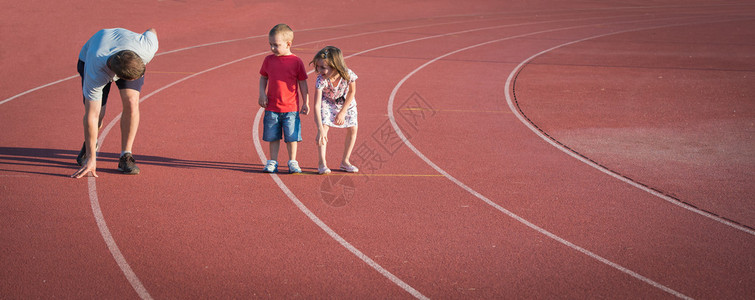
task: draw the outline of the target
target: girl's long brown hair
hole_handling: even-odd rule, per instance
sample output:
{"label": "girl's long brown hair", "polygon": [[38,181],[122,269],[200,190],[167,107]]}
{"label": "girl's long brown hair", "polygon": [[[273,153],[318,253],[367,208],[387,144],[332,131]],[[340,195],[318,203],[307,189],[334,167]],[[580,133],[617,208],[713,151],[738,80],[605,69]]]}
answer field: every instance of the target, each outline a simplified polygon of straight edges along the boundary
{"label": "girl's long brown hair", "polygon": [[344,59],[341,51],[339,48],[332,46],[327,46],[317,52],[317,53],[309,64],[314,66],[316,71],[318,71],[316,62],[319,60],[324,60],[328,66],[332,68],[337,71],[340,76],[348,82],[350,79]]}

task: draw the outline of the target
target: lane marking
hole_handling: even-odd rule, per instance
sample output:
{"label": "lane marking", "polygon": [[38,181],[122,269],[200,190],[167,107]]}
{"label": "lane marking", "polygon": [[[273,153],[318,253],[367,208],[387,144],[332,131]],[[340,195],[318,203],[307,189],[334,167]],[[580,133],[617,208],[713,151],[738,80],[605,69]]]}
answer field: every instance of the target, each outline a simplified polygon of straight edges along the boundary
{"label": "lane marking", "polygon": [[[677,297],[686,299],[692,298],[650,279],[622,266],[562,238],[557,235],[546,230],[504,208],[473,189],[451,175],[428,158],[414,146],[402,132],[395,119],[393,106],[396,95],[403,84],[411,77],[425,67],[445,57],[474,48],[513,39],[553,32],[585,27],[602,26],[612,24],[648,22],[644,21],[622,22],[601,24],[585,25],[554,29],[540,31],[493,40],[455,50],[432,59],[409,73],[395,86],[390,96],[387,109],[391,123],[396,133],[406,146],[431,167],[460,187],[494,208],[532,229],[556,241],[626,274]],[[643,28],[638,28],[594,36],[594,38],[627,32],[677,26],[681,24],[655,26]],[[702,24],[707,22],[694,22],[688,24]],[[652,21],[668,21],[674,18]],[[509,80],[505,88],[509,91]],[[523,65],[523,62],[515,70]],[[539,54],[545,53],[547,49]],[[507,92],[507,101],[509,97]]]}
{"label": "lane marking", "polygon": [[80,75],[76,75],[72,76],[61,79],[53,82],[36,87],[8,98],[4,100],[0,101],[0,105],[1,105],[12,100],[33,92],[65,81],[78,77]]}
{"label": "lane marking", "polygon": [[[343,238],[332,229],[303,204],[289,188],[282,181],[277,174],[273,173],[270,176],[278,186],[291,201],[314,223],[345,248],[382,275],[418,299],[430,299],[418,291],[384,268],[372,259],[363,253]],[[259,126],[264,109],[260,108],[257,113],[254,120],[253,137],[255,148],[262,164],[266,163],[266,157],[259,139]]]}
{"label": "lane marking", "polygon": [[720,217],[716,215],[689,205],[632,180],[600,165],[559,144],[552,138],[545,134],[524,117],[513,102],[513,95],[508,91],[513,91],[510,86],[515,76],[529,61],[541,55],[559,48],[585,41],[602,37],[629,32],[662,28],[716,23],[737,21],[754,20],[753,19],[744,19],[720,21],[696,22],[653,27],[622,31],[594,36],[562,44],[542,51],[528,58],[519,64],[510,74],[505,84],[505,88],[506,92],[505,97],[511,111],[516,115],[519,120],[542,139],[563,152],[576,159],[610,176],[673,204],[689,211],[751,235],[755,235],[755,230],[741,225]]}
{"label": "lane marking", "polygon": [[141,299],[153,299],[130,266],[117,245],[112,235],[109,230],[102,212],[100,206],[96,189],[95,177],[88,177],[88,190],[92,211],[94,215],[97,226],[111,254],[128,281]]}

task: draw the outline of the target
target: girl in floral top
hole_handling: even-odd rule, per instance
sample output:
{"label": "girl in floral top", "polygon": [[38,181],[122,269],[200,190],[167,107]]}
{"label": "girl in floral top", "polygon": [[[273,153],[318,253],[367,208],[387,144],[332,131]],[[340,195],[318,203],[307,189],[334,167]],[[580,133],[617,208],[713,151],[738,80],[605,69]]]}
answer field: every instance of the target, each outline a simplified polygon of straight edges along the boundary
{"label": "girl in floral top", "polygon": [[317,140],[319,156],[318,174],[326,174],[332,172],[327,166],[326,157],[327,135],[330,127],[346,128],[345,146],[340,169],[347,172],[358,173],[358,168],[350,163],[349,158],[354,147],[358,128],[357,119],[357,112],[355,96],[357,75],[346,67],[341,50],[332,46],[327,46],[318,52],[310,63],[315,66],[315,71],[318,75],[316,79],[316,88],[314,102],[315,121],[318,129]]}

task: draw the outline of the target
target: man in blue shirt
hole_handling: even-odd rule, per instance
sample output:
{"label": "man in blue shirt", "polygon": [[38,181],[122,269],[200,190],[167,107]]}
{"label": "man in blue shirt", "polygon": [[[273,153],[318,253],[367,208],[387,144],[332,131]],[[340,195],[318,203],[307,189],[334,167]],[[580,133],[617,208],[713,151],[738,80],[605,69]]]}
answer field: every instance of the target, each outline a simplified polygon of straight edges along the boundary
{"label": "man in blue shirt", "polygon": [[80,178],[90,173],[96,178],[96,157],[97,139],[104,115],[111,83],[115,82],[119,90],[123,106],[123,112],[121,120],[122,150],[118,166],[118,170],[126,174],[138,174],[140,171],[136,164],[131,152],[133,144],[139,123],[139,106],[140,92],[144,82],[145,65],[151,61],[158,49],[158,43],[156,31],[152,28],[141,34],[135,33],[125,29],[116,28],[100,30],[87,41],[80,52],[77,69],[82,79],[82,91],[84,100],[85,112],[83,120],[85,141],[77,160],[78,165],[83,166],[71,177]]}

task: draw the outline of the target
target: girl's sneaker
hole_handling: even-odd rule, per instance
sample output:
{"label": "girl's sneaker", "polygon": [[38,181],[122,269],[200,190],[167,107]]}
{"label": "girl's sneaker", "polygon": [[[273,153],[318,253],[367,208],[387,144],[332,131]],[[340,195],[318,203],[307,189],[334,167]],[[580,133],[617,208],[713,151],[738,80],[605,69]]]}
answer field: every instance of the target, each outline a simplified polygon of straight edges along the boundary
{"label": "girl's sneaker", "polygon": [[322,175],[323,174],[327,174],[331,173],[331,170],[326,166],[318,166],[318,173]]}
{"label": "girl's sneaker", "polygon": [[268,173],[276,173],[278,169],[278,165],[277,161],[273,160],[268,160],[266,165],[264,169],[263,168],[263,172]]}
{"label": "girl's sneaker", "polygon": [[299,163],[295,160],[289,160],[288,163],[289,173],[301,173],[302,171],[298,164]]}
{"label": "girl's sneaker", "polygon": [[340,170],[351,173],[356,173],[360,170],[355,166],[350,164],[347,165],[342,163],[340,166]]}

